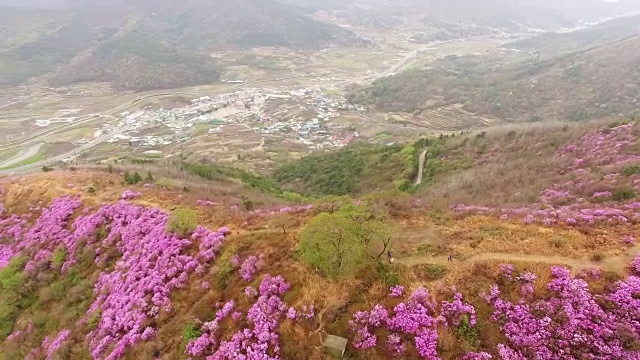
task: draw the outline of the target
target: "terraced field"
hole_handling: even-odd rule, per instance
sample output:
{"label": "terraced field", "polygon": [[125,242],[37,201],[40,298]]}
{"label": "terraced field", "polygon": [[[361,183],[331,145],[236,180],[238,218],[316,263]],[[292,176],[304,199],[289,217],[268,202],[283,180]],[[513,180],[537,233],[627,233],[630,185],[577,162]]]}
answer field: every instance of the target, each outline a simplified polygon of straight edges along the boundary
{"label": "terraced field", "polygon": [[470,129],[486,126],[492,122],[491,120],[480,117],[458,108],[451,106],[453,107],[446,107],[425,111],[413,119],[422,125],[429,128],[440,131],[454,131]]}
{"label": "terraced field", "polygon": [[427,110],[416,116],[408,113],[376,113],[368,114],[366,117],[373,121],[378,122],[409,124],[418,126],[434,132],[447,132],[458,131],[482,128],[493,124],[494,120],[478,116],[465,110],[455,106],[449,106]]}

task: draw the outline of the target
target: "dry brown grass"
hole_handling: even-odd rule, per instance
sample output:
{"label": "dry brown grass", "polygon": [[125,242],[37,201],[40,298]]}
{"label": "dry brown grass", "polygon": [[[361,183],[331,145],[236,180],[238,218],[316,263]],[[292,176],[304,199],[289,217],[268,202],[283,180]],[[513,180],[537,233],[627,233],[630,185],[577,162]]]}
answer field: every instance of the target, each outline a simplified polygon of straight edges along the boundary
{"label": "dry brown grass", "polygon": [[422,198],[437,208],[445,209],[452,204],[469,204],[502,207],[530,204],[537,198],[540,191],[564,179],[564,175],[559,171],[565,163],[553,157],[559,147],[577,141],[588,129],[604,124],[605,120],[583,124],[571,124],[551,122],[506,125],[499,128],[493,128],[467,135],[468,140],[450,156],[454,159],[463,156],[473,158],[476,164],[468,170],[458,171],[440,178],[433,184],[425,189]]}
{"label": "dry brown grass", "polygon": [[593,229],[591,234],[586,234],[575,228],[557,226],[552,228],[535,225],[526,225],[519,221],[509,222],[502,221],[491,217],[473,216],[459,219],[439,228],[440,231],[452,245],[455,252],[467,256],[485,253],[499,253],[556,256],[582,258],[596,252],[612,255],[620,254],[624,249],[621,245],[622,233],[635,233],[639,227],[632,225],[625,225],[604,229]]}
{"label": "dry brown grass", "polygon": [[[246,213],[233,215],[224,210],[237,201],[242,189],[223,185],[202,183],[202,192],[194,185],[188,193],[159,187],[147,189],[122,185],[120,174],[90,171],[58,171],[0,180],[0,185],[5,191],[5,204],[13,211],[28,211],[28,205],[41,201],[45,204],[55,197],[66,194],[80,194],[88,206],[119,200],[124,189],[130,188],[144,194],[134,202],[147,206],[155,206],[166,209],[179,205],[192,206],[205,193],[221,199],[219,206],[199,209],[200,223],[211,228],[228,225],[232,230],[223,250],[238,253],[243,259],[250,255],[266,254],[266,265],[251,283],[243,282],[235,271],[222,286],[214,286],[219,268],[214,266],[203,276],[193,274],[187,287],[172,293],[173,311],[147,324],[158,328],[158,334],[149,342],[128,351],[125,359],[151,359],[157,351],[163,360],[185,358],[180,347],[183,329],[193,318],[210,319],[215,313],[215,303],[234,299],[243,311],[250,306],[242,291],[246,285],[257,285],[264,274],[283,275],[292,288],[283,298],[288,304],[297,308],[311,304],[315,304],[317,316],[313,321],[294,323],[285,320],[279,330],[282,337],[282,359],[325,359],[321,344],[328,333],[351,338],[348,322],[355,311],[368,310],[379,302],[391,309],[399,300],[388,298],[388,285],[381,280],[375,266],[364,270],[356,279],[332,281],[297,261],[296,249],[300,230],[310,215],[292,215],[287,233],[269,227],[269,218],[249,217]],[[450,251],[456,254],[454,263],[446,265],[441,278],[430,279],[419,269],[395,264],[389,269],[398,274],[399,281],[410,291],[422,286],[429,288],[438,301],[450,298],[454,287],[465,295],[465,299],[475,306],[479,316],[478,337],[482,343],[493,345],[504,341],[496,323],[488,320],[493,310],[478,296],[498,280],[498,266],[504,262],[514,263],[518,271],[532,271],[538,275],[535,290],[537,295],[544,296],[550,275],[550,264],[517,260],[517,255],[530,255],[581,260],[588,259],[594,254],[605,254],[601,266],[614,271],[601,281],[589,283],[594,291],[602,291],[619,276],[620,264],[629,264],[628,247],[622,246],[621,240],[624,235],[640,233],[639,225],[621,225],[591,229],[578,229],[559,226],[548,227],[501,221],[495,218],[472,216],[459,219],[443,216],[422,215],[398,220],[399,234],[393,250],[396,255],[415,255],[423,245],[437,256],[447,256]],[[442,329],[440,336],[442,359],[458,359],[471,348],[468,340],[460,339],[452,332]],[[391,355],[383,351],[356,352],[349,347],[348,358],[362,360],[381,360]],[[515,255],[516,261],[487,260],[465,261],[488,253]],[[85,358],[87,349],[77,330],[78,345],[68,351],[76,358]],[[507,298],[515,298],[518,289],[508,288]],[[207,280],[212,286],[210,290],[202,290],[200,283]],[[87,186],[95,186],[97,191],[91,194],[86,191]],[[413,349],[406,359],[418,359]],[[381,332],[379,342],[383,342],[388,334]],[[66,309],[52,308],[58,314]],[[229,332],[237,328],[228,323]],[[489,195],[482,200],[492,201]]]}

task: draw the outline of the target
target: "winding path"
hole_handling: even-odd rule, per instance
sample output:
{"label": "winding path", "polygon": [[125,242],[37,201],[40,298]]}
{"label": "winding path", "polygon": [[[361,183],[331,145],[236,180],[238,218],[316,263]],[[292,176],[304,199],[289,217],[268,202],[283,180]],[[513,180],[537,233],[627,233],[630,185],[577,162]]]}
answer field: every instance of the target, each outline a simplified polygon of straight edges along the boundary
{"label": "winding path", "polygon": [[431,264],[442,265],[461,263],[471,263],[494,260],[508,262],[521,262],[542,263],[552,265],[563,265],[578,269],[597,268],[622,274],[636,255],[640,252],[640,245],[637,245],[620,255],[606,257],[602,260],[597,262],[588,259],[584,259],[555,256],[514,254],[502,253],[485,253],[469,256],[471,257],[454,257],[453,263],[448,261],[448,256],[416,256],[400,258],[396,259],[396,263],[410,267],[414,266]]}

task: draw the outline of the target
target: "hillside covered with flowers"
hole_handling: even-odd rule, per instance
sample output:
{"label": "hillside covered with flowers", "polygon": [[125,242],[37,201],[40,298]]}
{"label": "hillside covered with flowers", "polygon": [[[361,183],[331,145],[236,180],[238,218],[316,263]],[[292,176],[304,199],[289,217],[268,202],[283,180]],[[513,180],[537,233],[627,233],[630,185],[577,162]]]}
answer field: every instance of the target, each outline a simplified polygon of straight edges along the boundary
{"label": "hillside covered with flowers", "polygon": [[[429,188],[415,189],[415,193],[375,193],[355,200],[341,195],[290,202],[252,188],[186,179],[171,187],[166,179],[136,185],[124,184],[120,170],[65,170],[0,179],[0,359],[309,359],[326,359],[323,342],[329,334],[347,338],[346,359],[462,359],[467,360],[640,359],[640,193],[640,124],[594,125],[560,133],[552,146],[538,141],[536,131],[451,139],[430,166]],[[491,172],[495,181],[518,183],[519,176],[497,166],[516,167],[510,147],[535,150],[541,162],[529,161],[529,166],[554,175],[535,179],[519,193],[505,194],[501,205],[489,194],[472,198],[474,187],[463,181],[472,170],[479,182],[488,181],[483,174]],[[465,159],[472,167],[447,166]]]}

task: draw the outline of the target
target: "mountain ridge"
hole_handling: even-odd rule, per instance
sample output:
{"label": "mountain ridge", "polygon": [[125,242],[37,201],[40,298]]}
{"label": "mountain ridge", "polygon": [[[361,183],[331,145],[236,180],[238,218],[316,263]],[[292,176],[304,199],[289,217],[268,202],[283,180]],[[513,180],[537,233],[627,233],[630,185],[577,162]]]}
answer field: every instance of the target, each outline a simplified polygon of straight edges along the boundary
{"label": "mountain ridge", "polygon": [[[80,81],[110,81],[117,68],[132,62],[134,71],[124,67],[124,73],[113,79],[114,87],[125,90],[143,90],[205,84],[219,79],[222,69],[209,54],[235,48],[268,47],[287,47],[294,50],[307,51],[317,50],[327,46],[367,46],[368,44],[349,31],[333,25],[313,20],[297,10],[273,1],[242,0],[232,3],[219,0],[188,0],[180,2],[139,0],[122,4],[107,2],[80,3],[71,8],[52,10],[57,16],[48,27],[36,30],[34,35],[20,37],[15,33],[13,44],[6,44],[0,51],[0,84],[15,85],[34,77],[49,74],[53,86],[65,85]],[[22,20],[19,15],[30,16],[29,10],[14,11],[16,17],[6,19],[18,25]],[[170,60],[159,56],[163,51],[172,54]],[[141,50],[133,55],[134,48],[127,42],[133,42]],[[47,10],[34,10],[46,18]],[[164,80],[161,74],[167,74],[173,80]],[[148,37],[152,42],[141,41],[139,37]],[[77,61],[72,61],[79,55],[84,55]],[[147,55],[144,47],[149,47]]]}

